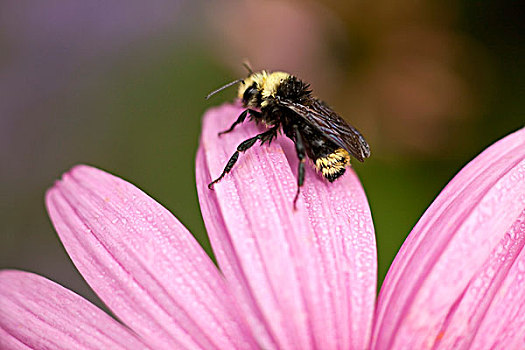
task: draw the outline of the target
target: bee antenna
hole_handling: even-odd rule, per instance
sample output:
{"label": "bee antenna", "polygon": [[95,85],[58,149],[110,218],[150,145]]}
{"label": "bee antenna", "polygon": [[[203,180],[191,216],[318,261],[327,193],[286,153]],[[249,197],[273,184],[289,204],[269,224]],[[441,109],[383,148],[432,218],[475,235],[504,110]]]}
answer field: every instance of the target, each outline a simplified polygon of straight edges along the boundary
{"label": "bee antenna", "polygon": [[234,85],[243,81],[243,79],[238,79],[236,80],[231,82],[209,93],[206,97],[206,99],[208,99],[215,94],[233,85]]}
{"label": "bee antenna", "polygon": [[251,75],[254,73],[248,61],[244,61],[242,64],[247,70],[250,76]]}

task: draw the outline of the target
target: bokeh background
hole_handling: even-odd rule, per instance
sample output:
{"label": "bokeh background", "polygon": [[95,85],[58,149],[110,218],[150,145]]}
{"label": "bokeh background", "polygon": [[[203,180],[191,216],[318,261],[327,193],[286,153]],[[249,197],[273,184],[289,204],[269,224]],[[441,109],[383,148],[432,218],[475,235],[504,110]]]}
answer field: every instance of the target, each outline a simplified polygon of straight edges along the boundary
{"label": "bokeh background", "polygon": [[130,180],[171,210],[192,232],[211,255],[197,200],[194,176],[194,158],[199,138],[201,116],[206,109],[234,98],[234,88],[206,101],[202,98],[214,88],[246,74],[241,64],[247,58],[255,69],[287,70],[312,83],[315,92],[364,133],[372,148],[372,158],[355,166],[367,192],[376,228],[379,260],[379,275],[382,280],[398,248],[428,205],[460,168],[492,142],[524,125],[524,29],[519,2],[510,0],[412,1],[209,1],[162,0],[150,1],[0,1],[0,94],[1,214],[0,267],[23,269],[40,273],[99,303],[68,258],[49,221],[44,208],[44,193],[58,176],[79,162],[94,165]]}

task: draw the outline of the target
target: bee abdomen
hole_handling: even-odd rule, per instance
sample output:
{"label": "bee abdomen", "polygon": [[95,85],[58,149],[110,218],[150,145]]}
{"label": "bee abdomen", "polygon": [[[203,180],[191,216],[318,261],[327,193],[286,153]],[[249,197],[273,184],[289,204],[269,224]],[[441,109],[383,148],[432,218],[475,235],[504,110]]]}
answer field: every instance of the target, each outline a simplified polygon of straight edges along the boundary
{"label": "bee abdomen", "polygon": [[334,152],[322,157],[315,159],[315,166],[328,181],[332,182],[344,174],[346,167],[350,162],[350,157],[347,151],[341,148],[337,148]]}

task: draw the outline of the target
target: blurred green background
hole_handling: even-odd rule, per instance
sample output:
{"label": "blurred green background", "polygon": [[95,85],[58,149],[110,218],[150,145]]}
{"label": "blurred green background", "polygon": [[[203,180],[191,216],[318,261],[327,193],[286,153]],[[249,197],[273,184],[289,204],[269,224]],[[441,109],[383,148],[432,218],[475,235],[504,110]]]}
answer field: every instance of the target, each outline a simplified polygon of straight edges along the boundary
{"label": "blurred green background", "polygon": [[516,1],[326,1],[150,1],[74,1],[4,1],[0,3],[0,100],[2,172],[0,267],[33,271],[46,276],[96,301],[94,296],[70,262],[47,217],[43,200],[45,192],[64,171],[81,162],[113,172],[139,186],[173,212],[190,230],[211,255],[199,210],[194,181],[194,158],[199,139],[201,116],[206,109],[235,97],[231,89],[206,102],[203,97],[213,89],[245,74],[241,64],[247,58],[255,69],[287,70],[312,83],[313,90],[365,134],[372,150],[372,158],[355,166],[367,192],[376,228],[379,262],[379,276],[381,281],[401,244],[432,200],[461,167],[491,143],[524,125],[524,25]]}

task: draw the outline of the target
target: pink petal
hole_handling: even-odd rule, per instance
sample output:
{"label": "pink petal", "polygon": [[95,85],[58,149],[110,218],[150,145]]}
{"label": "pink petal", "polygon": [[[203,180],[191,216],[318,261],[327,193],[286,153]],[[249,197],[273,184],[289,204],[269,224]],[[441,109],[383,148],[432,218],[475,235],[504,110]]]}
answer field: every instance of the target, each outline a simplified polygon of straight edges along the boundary
{"label": "pink petal", "polygon": [[55,283],[35,274],[20,271],[0,270],[0,349],[7,349],[146,349],[145,345],[130,331],[85,299]]}
{"label": "pink petal", "polygon": [[[509,231],[502,248],[497,250],[492,254],[487,271],[497,271],[496,274],[503,274],[495,269],[509,270],[503,281],[497,280],[499,288],[493,298],[480,325],[472,345],[473,349],[489,348],[494,349],[525,349],[525,249],[523,249],[525,239],[525,210]],[[484,279],[480,278],[475,283],[485,283]],[[520,251],[516,261],[511,259]],[[502,258],[507,261],[501,263]]]}
{"label": "pink petal", "polygon": [[[525,207],[525,128],[493,145],[472,161],[450,182],[423,216],[410,234],[391,267],[380,294],[373,338],[373,347],[381,349],[412,348],[422,349],[429,348],[464,348],[481,339],[482,348],[491,348],[490,343],[483,343],[486,338],[495,343],[504,334],[524,334],[523,311],[524,298],[519,298],[519,294],[509,294],[509,290],[523,289],[524,267],[522,249],[525,242],[525,228],[523,223]],[[483,334],[481,330],[489,324],[495,326],[489,332],[493,334]],[[504,328],[508,330],[494,334],[494,330]]]}
{"label": "pink petal", "polygon": [[250,348],[253,344],[243,325],[238,322],[240,318],[223,279],[211,261],[191,235],[172,214],[133,185],[100,170],[85,166],[78,166],[65,175],[48,193],[46,202],[50,216],[65,247],[77,267],[91,287],[116,315],[154,348]]}
{"label": "pink petal", "polygon": [[222,271],[235,290],[235,294],[242,302],[247,319],[262,348],[298,348],[363,349],[368,342],[375,300],[376,278],[376,255],[374,231],[366,196],[355,173],[350,168],[346,175],[332,184],[325,181],[307,164],[305,185],[299,200],[297,212],[292,208],[296,187],[297,159],[292,143],[282,135],[269,146],[257,144],[241,155],[234,169],[211,191],[206,185],[220,173],[239,143],[262,131],[252,123],[246,123],[220,138],[216,134],[227,128],[243,110],[238,106],[226,105],[211,110],[205,115],[201,145],[197,157],[197,185],[203,215],[213,248]]}

